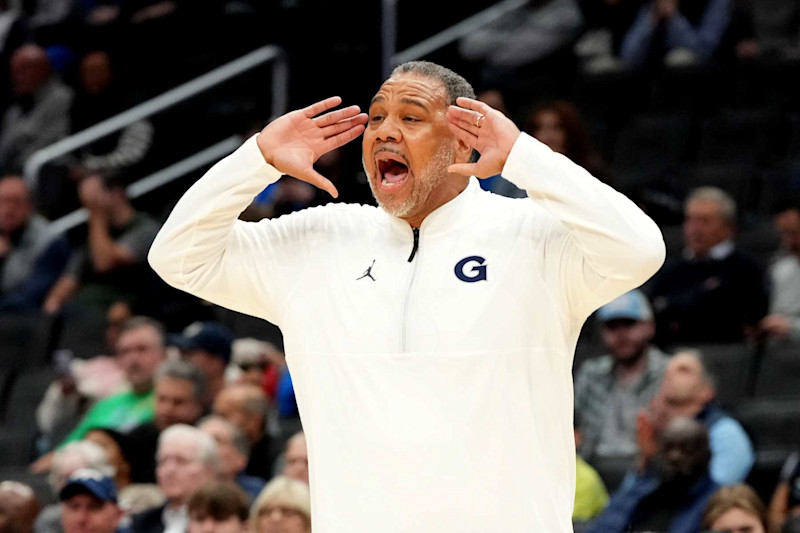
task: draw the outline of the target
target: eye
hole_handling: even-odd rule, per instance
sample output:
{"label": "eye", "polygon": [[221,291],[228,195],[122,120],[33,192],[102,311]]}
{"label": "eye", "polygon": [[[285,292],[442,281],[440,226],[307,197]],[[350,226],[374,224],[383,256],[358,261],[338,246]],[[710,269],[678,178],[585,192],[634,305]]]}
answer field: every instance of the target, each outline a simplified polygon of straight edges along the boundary
{"label": "eye", "polygon": [[374,115],[370,117],[370,122],[378,122],[383,119],[383,116],[381,115]]}
{"label": "eye", "polygon": [[403,118],[404,121],[409,122],[419,122],[419,119],[415,117],[411,116],[407,116]]}

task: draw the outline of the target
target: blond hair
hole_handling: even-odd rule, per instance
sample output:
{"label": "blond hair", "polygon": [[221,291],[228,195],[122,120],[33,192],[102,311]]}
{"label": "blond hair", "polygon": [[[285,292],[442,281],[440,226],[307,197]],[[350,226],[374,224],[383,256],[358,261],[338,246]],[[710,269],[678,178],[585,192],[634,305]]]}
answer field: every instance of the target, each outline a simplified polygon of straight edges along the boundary
{"label": "blond hair", "polygon": [[707,504],[703,515],[702,530],[709,530],[716,520],[732,509],[739,509],[758,518],[766,533],[770,531],[766,507],[753,489],[744,483],[720,488],[712,495]]}
{"label": "blond hair", "polygon": [[305,483],[283,476],[277,476],[266,485],[252,505],[250,513],[250,525],[252,532],[257,533],[258,520],[265,507],[272,504],[280,504],[298,511],[303,517],[306,523],[306,532],[311,533],[311,517],[310,494],[309,488]]}

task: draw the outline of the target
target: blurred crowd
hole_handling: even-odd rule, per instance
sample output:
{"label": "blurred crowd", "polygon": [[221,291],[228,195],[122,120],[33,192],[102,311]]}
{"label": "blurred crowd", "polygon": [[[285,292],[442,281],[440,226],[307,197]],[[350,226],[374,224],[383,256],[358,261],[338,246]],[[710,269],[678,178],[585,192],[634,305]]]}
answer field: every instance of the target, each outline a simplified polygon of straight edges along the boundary
{"label": "blurred crowd", "polygon": [[[750,488],[760,449],[760,435],[737,416],[738,403],[752,396],[753,389],[728,379],[738,369],[748,384],[756,383],[761,355],[777,346],[800,361],[800,67],[800,4],[795,0],[531,0],[526,6],[481,27],[431,58],[455,67],[473,81],[481,99],[514,119],[521,129],[630,196],[664,229],[668,262],[646,285],[600,308],[583,329],[575,361],[575,436],[578,462],[574,522],[577,531],[726,531],[771,533],[800,531],[800,441],[783,443],[780,474]],[[49,500],[19,481],[0,482],[0,532],[272,532],[310,532],[309,470],[306,449],[290,375],[282,351],[264,335],[249,338],[225,324],[219,309],[169,288],[147,267],[146,254],[173,199],[166,193],[146,206],[128,197],[126,186],[145,176],[148,160],[160,142],[158,122],[144,118],[46,165],[34,180],[22,174],[33,153],[185,80],[193,68],[216,66],[212,43],[199,37],[220,16],[295,23],[322,2],[282,1],[268,8],[249,1],[117,0],[0,0],[0,320],[32,313],[63,320],[65,336],[80,328],[100,339],[100,349],[79,346],[57,352],[47,361],[56,378],[38,393],[31,470],[49,475]],[[264,190],[240,218],[254,222],[325,203],[331,199],[308,184],[287,177]],[[316,168],[338,186],[343,200],[373,204],[356,148],[345,147],[321,158]],[[56,234],[51,221],[84,207],[89,219],[80,229]],[[498,174],[480,183],[492,193],[521,198],[526,195]],[[221,46],[242,52],[286,37],[286,30]],[[789,398],[800,400],[792,375],[779,370],[765,388],[786,386]],[[253,117],[238,128],[246,136],[263,126]],[[726,346],[732,355],[714,356],[713,347]],[[753,356],[737,359],[732,352],[741,347]]]}

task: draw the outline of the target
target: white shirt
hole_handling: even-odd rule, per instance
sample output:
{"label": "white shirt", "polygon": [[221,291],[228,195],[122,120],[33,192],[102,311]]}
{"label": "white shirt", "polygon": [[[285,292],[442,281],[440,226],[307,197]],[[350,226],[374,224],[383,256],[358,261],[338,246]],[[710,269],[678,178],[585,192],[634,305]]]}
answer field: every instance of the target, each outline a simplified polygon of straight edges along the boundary
{"label": "white shirt", "polygon": [[266,164],[253,138],[213,168],[185,193],[155,240],[149,256],[154,269],[170,284],[223,306],[264,318],[280,326],[308,446],[313,530],[317,533],[570,532],[575,480],[571,365],[577,338],[585,318],[598,307],[646,281],[663,264],[665,249],[658,227],[629,200],[528,135],[521,134],[509,156],[502,174],[534,199],[508,199],[481,190],[475,177],[459,196],[432,212],[420,226],[418,252],[409,263],[414,234],[408,224],[376,207],[333,204],[258,223],[239,222],[236,217],[267,184],[278,179],[281,173]]}
{"label": "white shirt", "polygon": [[162,519],[164,526],[164,533],[186,533],[189,524],[188,509],[186,505],[183,505],[176,508],[169,505],[164,508],[162,515]]}

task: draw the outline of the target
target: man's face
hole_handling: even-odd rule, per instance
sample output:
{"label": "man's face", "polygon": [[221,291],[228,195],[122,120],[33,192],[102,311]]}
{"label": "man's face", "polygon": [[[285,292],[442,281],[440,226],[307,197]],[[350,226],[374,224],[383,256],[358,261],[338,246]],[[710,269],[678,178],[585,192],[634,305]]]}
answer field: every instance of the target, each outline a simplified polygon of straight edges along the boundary
{"label": "man's face", "polygon": [[305,438],[298,437],[290,440],[287,444],[287,449],[285,455],[285,465],[283,474],[288,477],[309,484],[308,456]]}
{"label": "man's face", "polygon": [[201,404],[195,397],[194,384],[190,381],[168,377],[162,377],[155,384],[155,422],[158,428],[162,430],[174,424],[182,423],[191,425],[201,416],[203,409]]}
{"label": "man's face", "polygon": [[0,533],[27,533],[33,531],[33,525],[36,514],[32,510],[32,505],[28,498],[9,490],[0,491]]}
{"label": "man's face", "polygon": [[25,46],[20,48],[13,54],[10,64],[10,72],[13,90],[15,95],[20,96],[25,96],[34,92],[46,82],[50,76],[50,70],[49,61],[44,50],[34,46]]}
{"label": "man's face", "polygon": [[666,431],[661,439],[661,444],[659,452],[659,459],[662,477],[666,481],[673,481],[681,479],[691,480],[696,478],[707,468],[709,457],[708,444],[699,434],[691,432]]}
{"label": "man's face", "polygon": [[207,377],[210,382],[223,378],[226,366],[226,363],[220,358],[204,350],[196,349],[186,351],[185,356],[186,360],[199,368]]}
{"label": "man's face", "polygon": [[711,392],[708,385],[704,382],[701,364],[694,356],[675,354],[667,365],[659,393],[664,411],[665,423],[678,416],[684,416],[692,418],[698,414],[710,398]]}
{"label": "man's face", "polygon": [[210,435],[216,441],[220,463],[221,470],[223,474],[230,479],[234,479],[247,465],[248,457],[241,453],[233,444],[233,437],[231,429],[225,422],[218,420],[211,419],[198,426],[200,430]]}
{"label": "man's face", "polygon": [[535,119],[535,128],[533,135],[536,139],[547,145],[550,149],[558,153],[566,154],[566,141],[567,139],[566,132],[561,123],[561,119],[555,111],[549,110],[543,110],[538,113]]}
{"label": "man's face", "polygon": [[165,350],[158,333],[152,328],[148,326],[143,326],[122,333],[117,342],[117,362],[123,370],[134,391],[141,393],[150,390],[156,369],[165,360]]}
{"label": "man's face", "polygon": [[174,436],[174,438],[161,442],[157,455],[157,476],[158,484],[165,496],[170,502],[185,503],[193,491],[205,484],[215,479],[215,472],[201,460],[199,445],[193,440],[187,439],[182,436]]}
{"label": "man's face", "polygon": [[248,411],[245,404],[247,400],[245,396],[245,392],[240,386],[228,389],[223,389],[217,396],[214,402],[213,409],[214,413],[226,419],[241,429],[253,444],[262,436],[264,426],[264,422],[263,418]]}
{"label": "man's face", "polygon": [[188,533],[246,533],[248,529],[246,522],[242,522],[237,516],[232,516],[225,520],[217,520],[208,515],[203,516],[201,513],[193,513],[190,517]]}
{"label": "man's face", "polygon": [[412,74],[403,74],[391,78],[384,83],[373,99],[369,109],[369,119],[362,143],[364,168],[373,194],[381,206],[392,215],[405,219],[420,219],[445,201],[448,176],[447,167],[455,162],[467,162],[470,150],[451,134],[448,127],[446,91],[442,84],[433,78]]}
{"label": "man's face", "polygon": [[10,233],[15,231],[22,227],[26,222],[31,214],[32,208],[27,186],[21,178],[8,178],[0,180],[0,233]]}
{"label": "man's face", "polygon": [[65,533],[115,533],[122,513],[118,506],[111,502],[102,501],[90,494],[77,494],[62,503],[62,526]]}
{"label": "man's face", "polygon": [[111,82],[112,78],[110,59],[108,55],[103,52],[93,52],[84,57],[80,64],[80,76],[81,84],[86,92],[90,94],[98,94],[105,90]]}
{"label": "man's face", "polygon": [[794,209],[790,209],[777,214],[775,218],[775,222],[781,237],[781,241],[784,248],[792,254],[796,256],[800,256],[800,210]]}
{"label": "man's face", "polygon": [[652,321],[639,321],[631,319],[620,318],[609,320],[603,324],[601,330],[603,340],[607,348],[616,361],[623,363],[633,359],[640,354],[648,345],[654,334],[654,327]]}
{"label": "man's face", "polygon": [[712,247],[732,237],[734,231],[729,224],[724,221],[719,204],[715,201],[698,199],[690,202],[686,207],[683,230],[687,247],[698,257],[704,257]]}

